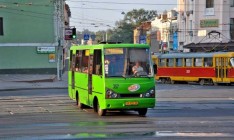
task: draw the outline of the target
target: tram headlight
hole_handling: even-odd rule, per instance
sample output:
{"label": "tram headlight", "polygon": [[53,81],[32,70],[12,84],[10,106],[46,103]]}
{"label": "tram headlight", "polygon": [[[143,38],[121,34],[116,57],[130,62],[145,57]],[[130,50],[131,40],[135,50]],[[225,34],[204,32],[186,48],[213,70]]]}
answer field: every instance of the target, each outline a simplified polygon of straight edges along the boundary
{"label": "tram headlight", "polygon": [[118,94],[113,92],[113,91],[109,89],[107,90],[106,91],[106,97],[107,99],[112,98],[117,98],[118,96]]}

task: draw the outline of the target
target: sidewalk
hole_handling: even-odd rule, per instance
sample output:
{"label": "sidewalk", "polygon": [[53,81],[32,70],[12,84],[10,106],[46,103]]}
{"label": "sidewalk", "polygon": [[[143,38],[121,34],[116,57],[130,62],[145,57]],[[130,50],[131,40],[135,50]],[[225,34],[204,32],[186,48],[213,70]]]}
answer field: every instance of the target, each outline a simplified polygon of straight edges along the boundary
{"label": "sidewalk", "polygon": [[0,91],[13,90],[17,90],[22,89],[20,90],[27,89],[34,89],[53,88],[67,88],[68,83],[67,80],[67,72],[66,72],[62,75],[61,80],[58,81],[56,75],[44,75],[40,74],[36,75],[28,74],[0,74]]}

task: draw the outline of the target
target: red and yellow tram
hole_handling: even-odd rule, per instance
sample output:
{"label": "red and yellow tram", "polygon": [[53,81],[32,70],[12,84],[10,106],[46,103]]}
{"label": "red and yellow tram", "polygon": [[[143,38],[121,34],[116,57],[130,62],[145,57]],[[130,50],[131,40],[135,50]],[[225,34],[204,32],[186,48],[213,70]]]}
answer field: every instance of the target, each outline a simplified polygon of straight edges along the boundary
{"label": "red and yellow tram", "polygon": [[160,54],[156,54],[152,56],[152,58],[154,62],[157,66],[157,74],[155,75],[155,79],[157,80],[161,80],[162,83],[170,83],[174,84],[176,82],[197,82],[201,85],[208,84],[212,84],[211,83],[215,85],[221,83],[225,83],[230,84],[234,83],[234,52],[215,52],[211,53],[176,53]]}

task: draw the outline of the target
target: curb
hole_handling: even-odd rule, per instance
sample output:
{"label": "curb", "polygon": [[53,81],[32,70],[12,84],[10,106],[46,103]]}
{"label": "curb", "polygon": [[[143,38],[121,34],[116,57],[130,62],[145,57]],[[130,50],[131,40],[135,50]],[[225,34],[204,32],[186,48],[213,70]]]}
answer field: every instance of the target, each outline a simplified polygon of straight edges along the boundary
{"label": "curb", "polygon": [[14,81],[10,81],[13,82],[22,82],[31,83],[44,82],[54,82],[56,78],[56,76],[53,76],[53,77],[46,79],[30,80],[26,80]]}
{"label": "curb", "polygon": [[25,90],[32,90],[45,89],[68,89],[68,87],[40,87],[42,88],[38,87],[36,88],[21,88],[7,89],[0,89],[0,91],[12,91]]}

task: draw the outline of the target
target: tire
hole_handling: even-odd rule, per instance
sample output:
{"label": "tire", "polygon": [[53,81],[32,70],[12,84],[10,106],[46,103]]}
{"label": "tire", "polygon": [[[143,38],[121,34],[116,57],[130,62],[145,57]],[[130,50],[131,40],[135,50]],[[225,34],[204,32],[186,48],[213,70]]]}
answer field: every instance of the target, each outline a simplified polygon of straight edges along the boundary
{"label": "tire", "polygon": [[77,105],[79,109],[83,109],[84,105],[80,102],[80,99],[78,94],[76,94],[76,105]]}
{"label": "tire", "polygon": [[97,112],[99,116],[105,116],[106,114],[106,110],[105,109],[101,109],[98,101],[97,102]]}
{"label": "tire", "polygon": [[84,106],[79,100],[78,107],[79,109],[83,109],[84,107]]}
{"label": "tire", "polygon": [[166,83],[166,79],[164,78],[162,78],[161,81],[162,84],[165,84]]}
{"label": "tire", "polygon": [[203,79],[202,78],[199,82],[199,84],[203,86],[205,84],[205,80]]}
{"label": "tire", "polygon": [[144,117],[145,117],[146,114],[148,109],[146,108],[141,108],[143,109],[138,109],[138,112],[139,116]]}
{"label": "tire", "polygon": [[76,92],[76,105],[78,105],[79,104],[78,95]]}

